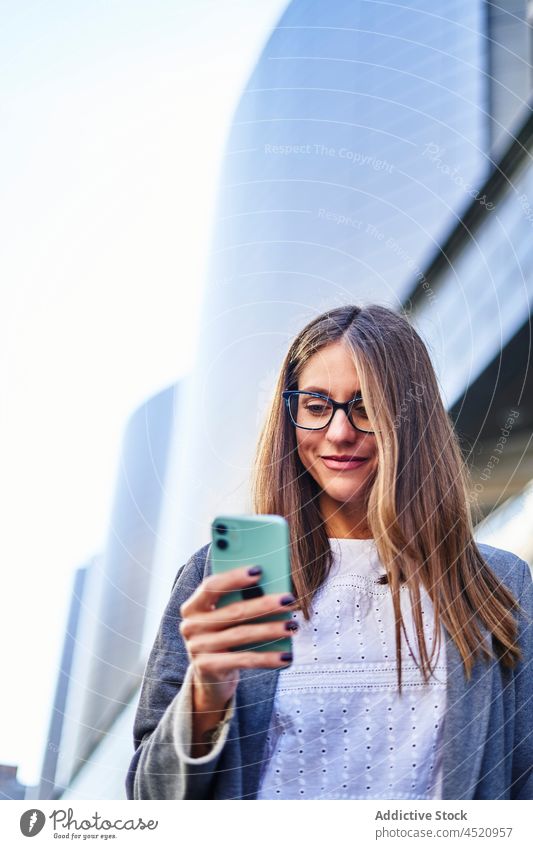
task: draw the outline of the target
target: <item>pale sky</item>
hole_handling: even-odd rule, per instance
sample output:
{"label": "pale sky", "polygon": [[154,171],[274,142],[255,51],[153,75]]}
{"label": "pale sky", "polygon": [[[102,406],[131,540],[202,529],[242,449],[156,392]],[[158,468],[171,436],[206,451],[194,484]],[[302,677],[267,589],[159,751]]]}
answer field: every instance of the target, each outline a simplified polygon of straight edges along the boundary
{"label": "pale sky", "polygon": [[122,433],[130,413],[147,398],[183,375],[192,364],[216,185],[226,133],[241,90],[266,39],[287,4],[285,0],[119,0],[46,0],[0,0],[1,208],[0,307],[0,447],[3,574],[0,615],[4,699],[0,702],[0,762],[19,765],[19,781],[38,783],[75,569],[101,548],[105,539]]}

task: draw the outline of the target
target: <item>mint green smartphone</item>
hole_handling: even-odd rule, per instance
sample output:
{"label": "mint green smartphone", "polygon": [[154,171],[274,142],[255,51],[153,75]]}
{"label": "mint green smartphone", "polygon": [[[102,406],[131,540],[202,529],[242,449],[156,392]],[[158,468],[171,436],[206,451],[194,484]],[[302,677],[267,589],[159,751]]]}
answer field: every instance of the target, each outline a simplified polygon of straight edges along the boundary
{"label": "mint green smartphone", "polygon": [[[239,591],[228,592],[217,603],[218,608],[244,599],[273,594],[287,594],[293,591],[291,575],[289,549],[289,530],[287,522],[283,517],[275,515],[219,515],[213,520],[211,528],[212,532],[211,558],[212,570],[215,574],[243,566],[261,565],[263,571],[259,582],[252,587]],[[290,636],[268,642],[243,645],[233,650],[281,651],[291,651],[292,644]],[[278,621],[292,618],[291,612],[282,612],[263,617],[257,622]]]}

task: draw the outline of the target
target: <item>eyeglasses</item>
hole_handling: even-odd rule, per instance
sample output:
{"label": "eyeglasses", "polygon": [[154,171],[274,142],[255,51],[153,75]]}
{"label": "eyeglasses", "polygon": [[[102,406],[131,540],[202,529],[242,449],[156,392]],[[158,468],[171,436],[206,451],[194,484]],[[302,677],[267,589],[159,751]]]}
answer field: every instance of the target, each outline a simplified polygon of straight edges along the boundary
{"label": "eyeglasses", "polygon": [[330,424],[337,409],[342,409],[355,429],[370,434],[375,432],[371,429],[361,393],[356,394],[353,399],[345,403],[336,402],[328,397],[319,393],[288,390],[282,392],[292,423],[297,427],[309,430],[320,430],[325,428]]}

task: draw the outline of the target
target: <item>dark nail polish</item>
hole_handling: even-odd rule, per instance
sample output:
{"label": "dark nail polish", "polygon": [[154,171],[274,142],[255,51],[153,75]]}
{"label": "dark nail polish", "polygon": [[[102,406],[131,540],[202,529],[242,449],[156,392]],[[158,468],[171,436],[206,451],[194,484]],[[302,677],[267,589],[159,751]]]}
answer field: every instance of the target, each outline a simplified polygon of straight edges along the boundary
{"label": "dark nail polish", "polygon": [[262,567],[260,566],[254,566],[248,569],[248,575],[252,576],[256,576],[261,574],[262,572]]}
{"label": "dark nail polish", "polygon": [[297,622],[293,621],[294,620],[290,620],[285,623],[285,629],[288,631],[297,631],[299,627]]}
{"label": "dark nail polish", "polygon": [[290,594],[283,596],[280,600],[280,604],[283,605],[289,605],[294,603],[295,601],[295,597],[291,594]]}
{"label": "dark nail polish", "polygon": [[293,656],[292,652],[284,652],[280,654],[280,660],[281,660],[285,662],[292,662],[293,658]]}

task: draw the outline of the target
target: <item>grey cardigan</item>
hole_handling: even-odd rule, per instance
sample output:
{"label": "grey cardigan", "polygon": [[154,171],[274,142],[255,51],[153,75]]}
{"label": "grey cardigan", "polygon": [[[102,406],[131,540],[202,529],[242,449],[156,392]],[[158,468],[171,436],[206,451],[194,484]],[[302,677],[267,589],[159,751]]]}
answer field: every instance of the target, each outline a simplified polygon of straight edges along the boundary
{"label": "grey cardigan", "polygon": [[[264,669],[241,670],[237,691],[225,714],[225,725],[209,753],[202,758],[190,759],[187,743],[191,738],[190,669],[186,649],[179,630],[180,606],[210,571],[209,544],[195,553],[179,571],[153,647],[147,663],[134,725],[134,753],[126,780],[127,798],[132,799],[253,799],[257,796],[264,751],[279,671]],[[481,544],[480,551],[494,573],[518,599],[523,609],[519,616],[519,641],[524,658],[512,671],[505,668],[496,660],[476,662],[470,682],[466,680],[460,654],[446,631],[447,679],[447,703],[444,727],[443,799],[533,799],[533,589],[529,565],[512,553]]]}

